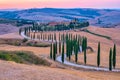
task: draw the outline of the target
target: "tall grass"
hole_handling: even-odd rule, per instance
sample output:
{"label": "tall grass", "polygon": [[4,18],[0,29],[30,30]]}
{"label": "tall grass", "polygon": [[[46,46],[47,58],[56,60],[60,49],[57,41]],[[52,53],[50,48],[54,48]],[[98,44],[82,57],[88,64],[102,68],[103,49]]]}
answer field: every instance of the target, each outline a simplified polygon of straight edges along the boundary
{"label": "tall grass", "polygon": [[30,52],[16,51],[0,51],[0,59],[8,61],[13,61],[17,63],[31,64],[40,65],[45,65],[49,66],[50,64],[50,63],[46,61],[46,60],[35,55]]}

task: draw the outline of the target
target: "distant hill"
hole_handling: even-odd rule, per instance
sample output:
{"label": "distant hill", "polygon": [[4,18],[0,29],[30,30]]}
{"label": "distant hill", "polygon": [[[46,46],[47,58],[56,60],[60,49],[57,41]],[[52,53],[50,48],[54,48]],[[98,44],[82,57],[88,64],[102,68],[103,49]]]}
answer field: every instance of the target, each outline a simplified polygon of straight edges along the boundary
{"label": "distant hill", "polygon": [[23,19],[37,21],[42,22],[46,22],[57,21],[55,22],[64,21],[70,21],[72,19],[77,18],[82,21],[87,20],[89,20],[92,25],[95,25],[105,27],[117,26],[117,24],[120,24],[120,17],[119,19],[120,14],[120,10],[116,10],[104,9],[95,9],[79,8],[70,9],[50,8],[35,8],[31,9],[22,10],[18,10],[8,11],[10,10],[2,11],[0,9],[0,18],[15,19]]}

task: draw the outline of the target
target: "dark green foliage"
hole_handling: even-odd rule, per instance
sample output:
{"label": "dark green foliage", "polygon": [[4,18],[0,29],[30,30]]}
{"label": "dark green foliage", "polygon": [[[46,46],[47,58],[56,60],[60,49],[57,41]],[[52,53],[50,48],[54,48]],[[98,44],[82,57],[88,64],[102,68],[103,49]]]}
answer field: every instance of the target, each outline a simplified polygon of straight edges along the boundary
{"label": "dark green foliage", "polygon": [[[45,24],[42,24],[38,25],[37,23],[33,22],[32,21],[33,26],[31,27],[30,27],[29,31],[30,29],[33,33],[33,31],[37,32],[44,31],[60,31],[65,30],[76,29],[80,28],[87,27],[89,26],[89,22],[88,21],[84,21],[83,23],[83,21],[81,22],[77,19],[72,20],[69,24],[67,24],[63,23],[54,25],[55,26],[50,26],[49,23]],[[25,29],[28,28],[27,26]],[[25,30],[24,30],[25,32],[27,31]]]}
{"label": "dark green foliage", "polygon": [[33,38],[34,40],[35,38],[35,33],[34,31]]}
{"label": "dark green foliage", "polygon": [[43,34],[41,32],[41,41],[43,38]]}
{"label": "dark green foliage", "polygon": [[83,38],[82,45],[82,49],[84,52],[84,62],[86,65],[87,59],[86,53],[87,45],[87,38]]}
{"label": "dark green foliage", "polygon": [[40,47],[49,47],[51,45],[49,44],[45,43],[47,44],[43,43],[33,43],[29,42],[25,45],[29,46]]}
{"label": "dark green foliage", "polygon": [[39,57],[38,57],[30,52],[26,52],[12,51],[0,51],[0,59],[8,61],[13,61],[19,63],[30,64],[43,65],[50,65],[50,63],[49,63],[45,60]]}
{"label": "dark green foliage", "polygon": [[64,62],[64,43],[63,41],[62,48],[62,57],[61,58],[63,64]]}
{"label": "dark green foliage", "polygon": [[87,61],[86,50],[84,50],[84,63],[86,64]]}
{"label": "dark green foliage", "polygon": [[59,42],[59,55],[61,52],[61,42]]}
{"label": "dark green foliage", "polygon": [[53,47],[53,59],[55,62],[56,58],[56,44],[54,42]]}
{"label": "dark green foliage", "polygon": [[53,40],[53,33],[51,39],[52,37],[52,42]]}
{"label": "dark green foliage", "polygon": [[83,36],[82,43],[82,51],[86,50],[85,49],[85,38]]}
{"label": "dark green foliage", "polygon": [[67,47],[68,45],[67,49],[68,48],[67,50],[69,51],[67,51],[69,59],[70,62],[71,56],[71,44],[69,39],[67,43],[68,43]]}
{"label": "dark green foliage", "polygon": [[19,32],[19,36],[21,34],[22,30],[20,27]]}
{"label": "dark green foliage", "polygon": [[74,45],[75,51],[75,60],[76,64],[78,60],[78,50],[79,52],[78,46],[79,46],[77,41],[75,47]]}
{"label": "dark green foliage", "polygon": [[21,41],[24,43],[28,41],[29,40],[25,38]]}
{"label": "dark green foliage", "polygon": [[56,42],[56,34],[54,32],[54,39]]}
{"label": "dark green foliage", "polygon": [[53,51],[52,47],[52,44],[51,42],[50,51],[50,57],[52,60],[52,56],[54,55],[52,55],[53,53],[52,49]]}
{"label": "dark green foliage", "polygon": [[60,37],[61,37],[59,32],[59,43],[61,41]]}
{"label": "dark green foliage", "polygon": [[57,44],[57,40],[55,43],[55,51],[56,55],[58,51],[57,46],[58,48]]}
{"label": "dark green foliage", "polygon": [[109,58],[109,70],[112,71],[112,49],[110,49]]}
{"label": "dark green foliage", "polygon": [[98,49],[97,60],[97,65],[99,68],[100,64],[100,41],[98,44]]}
{"label": "dark green foliage", "polygon": [[113,54],[113,68],[115,68],[116,64],[116,45],[114,43]]}
{"label": "dark green foliage", "polygon": [[79,28],[88,27],[89,26],[89,22],[79,22],[79,20],[77,19],[75,19],[71,21],[69,25],[70,30],[71,29],[75,29]]}

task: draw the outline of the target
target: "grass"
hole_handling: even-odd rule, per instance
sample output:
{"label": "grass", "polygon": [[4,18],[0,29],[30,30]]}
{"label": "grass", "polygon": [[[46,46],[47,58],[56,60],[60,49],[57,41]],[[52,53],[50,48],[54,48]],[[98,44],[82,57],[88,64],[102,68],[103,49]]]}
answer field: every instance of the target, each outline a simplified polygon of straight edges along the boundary
{"label": "grass", "polygon": [[86,29],[83,30],[83,31],[97,36],[105,38],[111,40],[111,37],[104,35],[98,34],[90,31]]}
{"label": "grass", "polygon": [[50,64],[50,63],[46,61],[46,60],[35,55],[30,52],[14,51],[0,51],[0,59],[8,61],[13,61],[17,63],[30,64],[40,65],[44,65],[49,66]]}
{"label": "grass", "polygon": [[30,43],[27,43],[27,46],[40,47],[49,47],[50,45],[51,44],[39,43],[34,44]]}

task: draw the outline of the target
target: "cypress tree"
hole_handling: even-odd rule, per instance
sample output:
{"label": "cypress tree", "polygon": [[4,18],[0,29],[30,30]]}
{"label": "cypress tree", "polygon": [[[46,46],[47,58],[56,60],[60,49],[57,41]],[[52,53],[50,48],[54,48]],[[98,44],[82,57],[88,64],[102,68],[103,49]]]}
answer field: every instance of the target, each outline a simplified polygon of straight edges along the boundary
{"label": "cypress tree", "polygon": [[86,50],[84,50],[84,62],[86,65],[86,57],[87,59],[86,54]]}
{"label": "cypress tree", "polygon": [[20,27],[19,32],[19,36],[21,34],[22,30]]}
{"label": "cypress tree", "polygon": [[69,55],[72,55],[73,49],[73,41],[71,39],[70,44],[71,45],[70,48],[71,54]]}
{"label": "cypress tree", "polygon": [[75,50],[75,61],[77,64],[78,58],[78,43],[76,41]]}
{"label": "cypress tree", "polygon": [[82,51],[84,51],[85,40],[83,36],[82,43]]}
{"label": "cypress tree", "polygon": [[116,45],[114,43],[113,54],[113,67],[115,70],[116,62]]}
{"label": "cypress tree", "polygon": [[97,60],[97,65],[99,68],[100,64],[100,41],[98,44],[98,49]]}
{"label": "cypress tree", "polygon": [[64,62],[64,43],[63,41],[62,50],[62,57],[61,58],[63,64]]}
{"label": "cypress tree", "polygon": [[49,42],[49,35],[47,35],[47,39]]}
{"label": "cypress tree", "polygon": [[84,53],[84,62],[86,65],[87,59],[86,53],[87,45],[87,38],[84,38],[84,43],[83,47]]}
{"label": "cypress tree", "polygon": [[112,71],[112,49],[110,47],[109,59],[109,70]]}
{"label": "cypress tree", "polygon": [[63,43],[65,40],[65,36],[63,32]]}
{"label": "cypress tree", "polygon": [[56,34],[54,32],[54,39],[56,42]]}
{"label": "cypress tree", "polygon": [[59,55],[61,52],[61,42],[59,42]]}
{"label": "cypress tree", "polygon": [[69,39],[68,42],[68,52],[69,62],[71,58],[71,44]]}
{"label": "cypress tree", "polygon": [[41,35],[41,41],[43,37],[42,36],[42,32]]}
{"label": "cypress tree", "polygon": [[53,33],[52,35],[52,43],[53,41]]}
{"label": "cypress tree", "polygon": [[50,35],[50,41],[51,39],[51,33]]}
{"label": "cypress tree", "polygon": [[34,40],[35,38],[35,33],[34,31],[33,38]]}
{"label": "cypress tree", "polygon": [[58,51],[58,47],[57,49],[58,45],[57,47],[57,40],[56,43],[56,55]]}
{"label": "cypress tree", "polygon": [[53,59],[55,62],[56,58],[56,52],[55,48],[56,48],[55,44],[53,44]]}
{"label": "cypress tree", "polygon": [[51,42],[50,52],[50,56],[51,60],[53,55],[52,54],[52,44]]}
{"label": "cypress tree", "polygon": [[66,42],[66,55],[68,58],[68,39]]}
{"label": "cypress tree", "polygon": [[59,43],[60,41],[60,32],[59,34]]}

